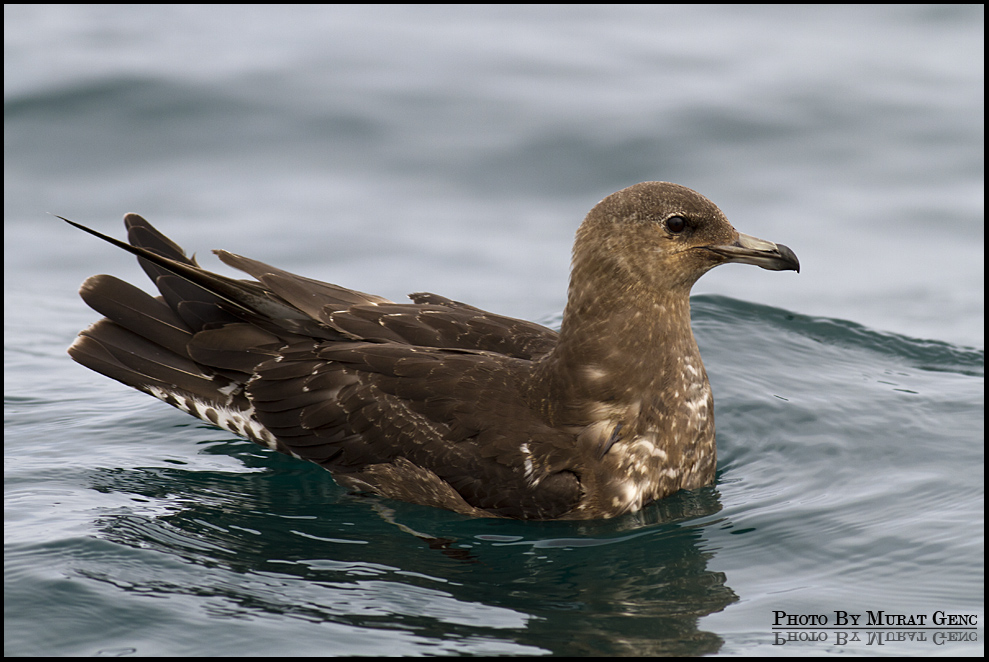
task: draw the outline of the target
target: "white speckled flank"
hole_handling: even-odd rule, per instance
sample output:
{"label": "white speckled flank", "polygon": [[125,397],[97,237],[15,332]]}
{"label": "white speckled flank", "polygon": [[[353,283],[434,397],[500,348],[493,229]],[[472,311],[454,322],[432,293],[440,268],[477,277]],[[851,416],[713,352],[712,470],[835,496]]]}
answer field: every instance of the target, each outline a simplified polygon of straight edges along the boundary
{"label": "white speckled flank", "polygon": [[241,410],[204,401],[185,394],[174,393],[157,386],[147,386],[146,391],[161,400],[207,423],[214,425],[273,450],[285,452],[273,435],[255,419],[253,407]]}

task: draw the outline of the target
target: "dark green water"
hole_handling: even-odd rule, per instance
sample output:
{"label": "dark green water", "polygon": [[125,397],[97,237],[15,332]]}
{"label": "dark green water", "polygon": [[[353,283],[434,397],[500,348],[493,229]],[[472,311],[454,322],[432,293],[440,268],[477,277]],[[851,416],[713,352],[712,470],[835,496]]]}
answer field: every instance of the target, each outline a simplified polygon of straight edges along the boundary
{"label": "dark green water", "polygon": [[[982,499],[981,448],[984,354],[980,351],[870,331],[852,323],[796,315],[719,296],[694,299],[695,325],[716,394],[720,468],[716,486],[678,495],[633,516],[591,523],[527,523],[468,519],[444,511],[346,494],[319,468],[255,448],[137,393],[75,373],[75,384],[7,400],[7,444],[18,452],[8,459],[6,586],[7,618],[27,625],[57,620],[58,629],[6,629],[8,652],[183,654],[354,654],[425,653],[605,655],[694,654],[746,650],[746,640],[771,644],[774,610],[791,613],[980,611]],[[63,370],[58,347],[42,362],[35,353],[14,353],[25,364]],[[888,652],[938,652],[937,648],[887,641]],[[851,652],[871,651],[850,643]]]}

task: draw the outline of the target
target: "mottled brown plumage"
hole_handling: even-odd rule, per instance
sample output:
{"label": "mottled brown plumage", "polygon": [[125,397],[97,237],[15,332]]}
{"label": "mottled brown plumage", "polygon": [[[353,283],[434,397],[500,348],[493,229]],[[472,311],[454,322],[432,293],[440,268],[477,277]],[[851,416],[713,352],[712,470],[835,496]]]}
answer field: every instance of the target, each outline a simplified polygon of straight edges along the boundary
{"label": "mottled brown plumage", "polygon": [[567,305],[559,334],[536,324],[497,315],[432,294],[413,294],[409,305],[297,276],[225,251],[216,251],[222,261],[253,276],[254,281],[236,280],[205,271],[137,214],[125,216],[130,245],[69,222],[135,254],[162,294],[157,299],[111,276],[93,276],[80,289],[85,302],[106,317],[81,333],[68,352],[79,363],[264,446],[321,464],[346,487],[471,515],[539,519],[581,519],[617,516],[681,490],[712,483],[716,464],[712,394],[690,325],[689,292],[694,282],[710,268],[732,260],[775,270],[800,269],[789,248],[736,233],[716,205],[689,189],[670,183],[646,182],[609,195],[590,212],[577,233]]}

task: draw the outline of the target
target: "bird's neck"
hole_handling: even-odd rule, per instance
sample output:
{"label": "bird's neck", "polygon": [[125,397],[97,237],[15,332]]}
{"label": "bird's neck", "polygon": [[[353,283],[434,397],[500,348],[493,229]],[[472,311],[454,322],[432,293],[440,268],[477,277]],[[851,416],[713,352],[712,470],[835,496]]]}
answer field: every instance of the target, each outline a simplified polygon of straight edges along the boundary
{"label": "bird's neck", "polygon": [[629,284],[617,279],[587,278],[575,267],[557,347],[535,366],[534,384],[545,417],[552,425],[586,425],[594,422],[595,411],[610,408],[652,409],[669,407],[668,403],[653,403],[662,394],[686,397],[700,389],[707,389],[707,378],[690,325],[689,291],[653,291],[639,284]]}
{"label": "bird's neck", "polygon": [[614,289],[609,282],[583,287],[575,284],[587,283],[574,274],[557,347],[534,365],[529,393],[530,403],[550,426],[573,433],[582,487],[588,495],[582,507],[618,514],[635,510],[647,503],[683,489],[693,489],[712,482],[716,465],[712,394],[690,323],[689,293],[668,289],[657,292],[638,287]]}

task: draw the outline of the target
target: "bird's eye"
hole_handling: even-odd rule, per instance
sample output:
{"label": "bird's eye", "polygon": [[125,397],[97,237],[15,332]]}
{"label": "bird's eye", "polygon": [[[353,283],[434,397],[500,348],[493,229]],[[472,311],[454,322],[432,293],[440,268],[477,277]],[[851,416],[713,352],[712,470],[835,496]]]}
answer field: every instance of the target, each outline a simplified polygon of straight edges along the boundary
{"label": "bird's eye", "polygon": [[679,216],[672,216],[666,220],[666,227],[668,231],[674,234],[680,234],[686,229],[687,223],[683,217]]}

